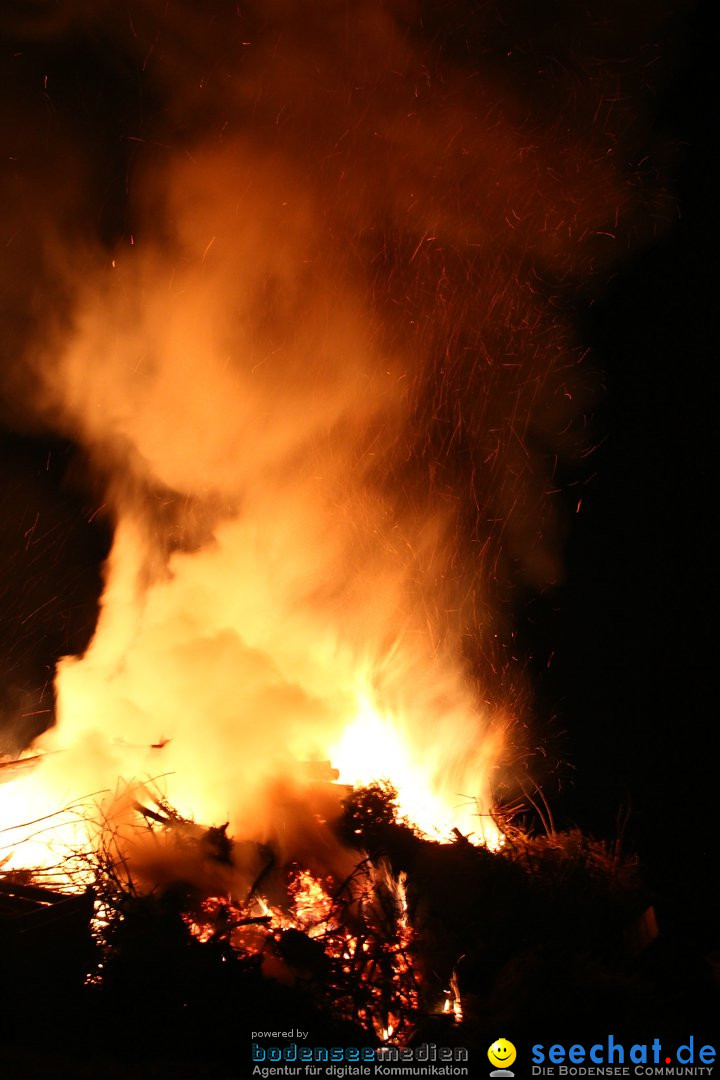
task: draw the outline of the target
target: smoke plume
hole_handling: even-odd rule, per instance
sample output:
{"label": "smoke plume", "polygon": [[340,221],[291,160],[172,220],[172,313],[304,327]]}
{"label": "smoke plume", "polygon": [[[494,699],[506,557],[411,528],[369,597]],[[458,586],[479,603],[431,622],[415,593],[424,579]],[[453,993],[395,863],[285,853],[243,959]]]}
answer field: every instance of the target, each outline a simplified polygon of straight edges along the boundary
{"label": "smoke plume", "polygon": [[[554,470],[587,448],[581,417],[593,390],[569,316],[572,306],[658,212],[633,158],[635,114],[617,80],[622,54],[608,19],[569,7],[553,30],[519,4],[509,26],[486,6],[363,2],[182,3],[75,3],[52,13],[17,5],[6,17],[5,40],[23,43],[8,82],[26,89],[9,121],[13,163],[2,182],[13,220],[5,243],[6,367],[1,386],[7,422],[67,436],[83,448],[103,486],[114,537],[97,631],[86,654],[61,661],[57,682],[59,724],[45,745],[63,750],[43,767],[59,792],[113,787],[116,776],[167,775],[178,807],[256,837],[267,830],[267,791],[284,776],[284,797],[301,778],[298,762],[330,758],[349,782],[385,775],[420,792],[416,820],[465,803],[478,834],[509,725],[524,705],[523,680],[496,643],[518,582],[544,588],[560,575]],[[626,77],[638,100],[651,55],[646,26],[627,23],[624,44],[641,57]]]}

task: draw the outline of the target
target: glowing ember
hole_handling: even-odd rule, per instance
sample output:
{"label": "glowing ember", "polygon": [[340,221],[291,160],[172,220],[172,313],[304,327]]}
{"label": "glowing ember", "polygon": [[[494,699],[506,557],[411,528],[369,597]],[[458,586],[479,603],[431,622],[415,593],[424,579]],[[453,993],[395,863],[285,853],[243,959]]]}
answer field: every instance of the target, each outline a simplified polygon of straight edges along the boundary
{"label": "glowing ember", "polygon": [[[369,1026],[382,1041],[407,1034],[421,1003],[420,984],[413,967],[414,934],[407,922],[403,878],[394,879],[385,866],[364,865],[339,889],[297,867],[290,879],[287,907],[270,906],[260,894],[243,903],[216,897],[206,899],[194,914],[184,919],[193,935],[200,941],[228,942],[240,955],[262,955],[263,971],[270,978],[292,983],[300,981],[311,994],[317,986],[312,977],[323,974],[323,992],[331,990],[336,1015]],[[291,933],[300,931],[323,952],[316,952],[292,938]]]}
{"label": "glowing ember", "polygon": [[308,871],[300,869],[290,883],[289,892],[293,902],[294,916],[300,927],[308,930],[310,936],[317,934],[319,924],[326,923],[330,915],[332,907],[332,899],[328,892],[328,883],[323,883],[314,878]]}

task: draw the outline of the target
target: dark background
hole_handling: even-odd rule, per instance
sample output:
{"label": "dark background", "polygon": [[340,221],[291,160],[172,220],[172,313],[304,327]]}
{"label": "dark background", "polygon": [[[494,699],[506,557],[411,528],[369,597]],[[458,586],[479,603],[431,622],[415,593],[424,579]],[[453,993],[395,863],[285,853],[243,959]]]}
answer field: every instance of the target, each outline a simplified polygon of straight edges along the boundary
{"label": "dark background", "polygon": [[[714,879],[715,695],[712,583],[714,485],[709,477],[715,402],[710,386],[711,256],[708,237],[711,201],[709,157],[710,37],[701,8],[684,19],[650,123],[673,150],[665,183],[677,201],[677,220],[615,270],[598,299],[576,310],[580,339],[588,343],[605,387],[590,418],[598,449],[585,473],[567,477],[567,516],[572,518],[565,554],[566,580],[561,587],[528,598],[517,616],[517,638],[534,682],[538,736],[547,730],[551,754],[564,762],[546,787],[559,827],[574,823],[612,841],[625,814],[624,849],[638,852],[658,897],[658,910],[665,925],[706,945],[716,940]],[[109,527],[97,510],[100,499],[73,444],[22,429],[7,415],[0,435],[0,709],[4,713],[5,750],[14,751],[52,715],[52,674],[57,656],[82,650],[91,635],[100,585],[99,566],[109,544]],[[139,121],[135,71],[89,72],[93,51],[80,43],[63,59],[55,56],[55,96],[79,100],[78,123],[108,140],[103,121],[109,111],[126,131]],[[95,182],[105,193],[93,228],[110,238],[122,231],[124,173],[130,151],[109,141]],[[78,65],[98,90],[92,101],[76,84]],[[34,61],[42,69],[41,48]]]}
{"label": "dark background", "polygon": [[605,392],[593,419],[594,432],[602,441],[593,461],[592,478],[573,489],[583,503],[573,522],[566,549],[567,582],[558,590],[528,603],[522,632],[532,653],[539,712],[567,733],[559,740],[573,769],[565,774],[554,807],[560,818],[611,839],[629,810],[624,836],[625,851],[637,851],[658,894],[657,906],[663,927],[706,943],[717,942],[717,842],[715,834],[717,770],[715,602],[713,598],[716,555],[714,451],[716,406],[711,386],[715,354],[711,344],[714,256],[710,249],[709,209],[712,205],[709,139],[712,86],[708,28],[701,7],[687,20],[686,31],[675,43],[672,76],[658,99],[654,123],[658,131],[671,136],[678,155],[666,181],[677,201],[677,220],[670,230],[628,261],[613,275],[600,299],[581,315],[582,331],[604,376]]}

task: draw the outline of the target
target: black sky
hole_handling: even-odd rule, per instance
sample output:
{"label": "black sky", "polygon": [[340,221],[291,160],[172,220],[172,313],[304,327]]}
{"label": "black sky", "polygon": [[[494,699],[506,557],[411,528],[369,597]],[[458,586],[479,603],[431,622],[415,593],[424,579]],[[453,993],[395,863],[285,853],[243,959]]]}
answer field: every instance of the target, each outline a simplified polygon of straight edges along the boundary
{"label": "black sky", "polygon": [[[717,779],[715,578],[717,554],[713,521],[715,401],[711,386],[715,364],[712,324],[715,258],[710,246],[712,195],[711,143],[712,65],[705,12],[696,9],[674,47],[672,75],[659,98],[653,124],[672,139],[676,157],[666,179],[678,205],[675,225],[620,266],[582,322],[607,389],[592,420],[602,442],[593,462],[592,479],[577,491],[583,503],[572,525],[566,552],[567,582],[560,591],[529,604],[526,630],[537,651],[536,681],[541,709],[567,731],[565,747],[574,772],[571,790],[558,800],[562,809],[586,828],[612,836],[616,813],[631,809],[625,837],[629,850],[638,850],[659,893],[658,909],[678,934],[717,941],[717,842],[714,825]],[[554,655],[550,666],[541,670],[550,650]]]}

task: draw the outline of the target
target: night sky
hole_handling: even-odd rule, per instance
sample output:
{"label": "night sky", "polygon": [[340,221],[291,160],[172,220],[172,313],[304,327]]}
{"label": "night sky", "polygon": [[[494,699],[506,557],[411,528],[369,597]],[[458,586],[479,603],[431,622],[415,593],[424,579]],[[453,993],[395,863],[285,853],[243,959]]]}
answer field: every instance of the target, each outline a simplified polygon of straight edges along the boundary
{"label": "night sky", "polygon": [[654,124],[674,137],[677,153],[667,181],[677,200],[677,224],[619,268],[597,303],[584,313],[583,328],[608,387],[592,422],[603,440],[593,462],[595,474],[582,490],[582,506],[573,523],[566,551],[567,582],[556,594],[529,605],[527,627],[533,642],[538,632],[538,658],[556,650],[549,668],[536,667],[540,711],[558,716],[575,774],[573,791],[561,799],[562,808],[586,828],[613,836],[617,810],[630,807],[626,838],[630,850],[638,850],[661,894],[659,909],[681,934],[717,941],[717,843],[713,826],[717,770],[714,602],[712,598],[717,553],[712,518],[715,405],[710,391],[713,270],[707,215],[711,203],[709,153],[710,66],[702,17],[694,14],[676,48],[672,79],[659,96]]}
{"label": "night sky", "polygon": [[[698,12],[677,16],[673,40],[664,42],[664,73],[648,123],[650,140],[664,147],[662,183],[675,199],[677,214],[609,273],[600,294],[575,306],[579,339],[589,346],[600,389],[589,421],[596,452],[565,476],[565,583],[540,592],[524,592],[515,617],[516,647],[526,659],[534,690],[533,741],[544,745],[551,764],[545,788],[559,826],[573,824],[613,840],[617,816],[629,808],[625,849],[639,851],[668,927],[708,944],[719,933],[711,921],[717,810],[712,806],[716,777],[714,610],[710,595],[714,579],[713,485],[709,476],[715,400],[710,388],[711,257],[707,232],[712,179],[709,167],[709,35]],[[110,530],[102,514],[93,516],[102,502],[101,485],[74,444],[35,429],[9,405],[14,348],[23,337],[14,290],[6,286],[2,306],[6,326],[0,443],[0,706],[6,715],[6,749],[15,750],[45,723],[52,708],[52,669],[57,656],[83,650],[94,624],[101,561],[109,546]],[[134,148],[116,133],[133,131],[152,102],[139,100],[136,70],[101,65],[92,41],[24,40],[13,14],[0,26],[2,123],[13,125],[27,108],[59,110],[66,128],[74,122],[101,147],[88,166],[93,189],[101,193],[90,222],[77,222],[109,245],[125,230],[124,184]],[[53,72],[53,97],[14,105],[14,96],[47,68]],[[7,245],[20,279],[37,281],[33,253]],[[38,317],[29,301],[21,316],[27,323]],[[13,53],[23,51],[25,68],[19,77]],[[52,132],[46,154],[52,160]]]}

